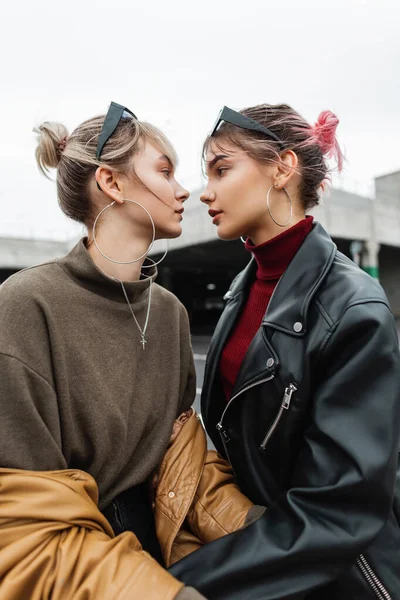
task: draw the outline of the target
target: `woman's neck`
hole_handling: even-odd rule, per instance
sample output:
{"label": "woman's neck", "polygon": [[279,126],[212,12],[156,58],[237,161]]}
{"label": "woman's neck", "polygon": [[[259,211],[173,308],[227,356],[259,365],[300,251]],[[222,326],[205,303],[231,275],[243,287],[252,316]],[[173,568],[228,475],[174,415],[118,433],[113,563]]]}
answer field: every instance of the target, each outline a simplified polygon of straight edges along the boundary
{"label": "woman's neck", "polygon": [[278,280],[282,275],[313,227],[313,216],[308,216],[294,225],[290,228],[280,233],[275,237],[259,245],[255,246],[252,242],[248,240],[245,246],[248,251],[252,252],[256,260],[258,266],[257,271],[257,278],[263,280]]}
{"label": "woman's neck", "polygon": [[[104,223],[102,227],[96,230],[96,236],[97,248],[93,238],[93,234],[89,235],[88,251],[95,265],[106,275],[113,278],[124,281],[136,281],[140,279],[141,272],[141,268],[146,257],[145,255],[151,242],[151,232],[144,232],[133,227],[128,223],[118,223],[115,221],[112,223]],[[119,262],[128,262],[143,256],[141,259],[130,264],[121,264],[112,262],[103,256],[102,253],[107,256]]]}
{"label": "woman's neck", "polygon": [[273,239],[283,232],[288,230],[295,226],[296,224],[305,219],[305,214],[295,214],[292,219],[288,225],[284,227],[277,225],[270,218],[268,223],[260,226],[256,226],[252,231],[248,233],[248,237],[251,241],[254,246],[258,246]]}

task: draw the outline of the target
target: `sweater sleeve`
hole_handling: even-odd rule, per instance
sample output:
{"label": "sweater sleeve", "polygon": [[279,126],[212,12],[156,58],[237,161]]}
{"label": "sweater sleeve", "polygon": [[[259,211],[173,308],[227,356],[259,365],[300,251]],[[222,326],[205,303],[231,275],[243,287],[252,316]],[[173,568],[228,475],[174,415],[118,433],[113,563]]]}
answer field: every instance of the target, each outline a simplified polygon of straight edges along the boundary
{"label": "sweater sleeve", "polygon": [[196,374],[193,353],[191,343],[189,319],[187,312],[183,305],[181,305],[181,321],[180,325],[181,347],[181,389],[180,408],[177,416],[183,412],[187,411],[192,405],[196,396]]}
{"label": "sweater sleeve", "polygon": [[55,391],[48,381],[38,373],[20,360],[11,355],[0,352],[0,465],[9,468],[40,470],[53,470],[67,468],[62,452],[62,448],[57,399]]}

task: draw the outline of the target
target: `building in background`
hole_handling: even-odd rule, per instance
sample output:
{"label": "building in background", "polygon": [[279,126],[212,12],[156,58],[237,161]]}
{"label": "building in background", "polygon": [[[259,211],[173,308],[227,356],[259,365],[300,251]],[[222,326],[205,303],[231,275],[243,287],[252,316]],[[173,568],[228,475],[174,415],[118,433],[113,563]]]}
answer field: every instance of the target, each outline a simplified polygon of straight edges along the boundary
{"label": "building in background", "polygon": [[[369,196],[347,191],[334,187],[319,207],[315,208],[312,213],[331,235],[340,250],[371,275],[379,279],[386,292],[395,316],[400,320],[400,171],[375,178],[375,193]],[[193,191],[185,209],[184,229],[182,236],[170,242],[170,249],[166,258],[159,266],[159,282],[177,295],[188,309],[193,333],[209,333],[213,329],[224,305],[223,297],[233,278],[247,263],[250,257],[240,240],[225,243],[217,238],[216,229],[207,213],[206,207],[199,201],[200,191]],[[0,282],[19,269],[50,260],[67,252],[77,241],[61,242],[2,237],[0,241]]]}

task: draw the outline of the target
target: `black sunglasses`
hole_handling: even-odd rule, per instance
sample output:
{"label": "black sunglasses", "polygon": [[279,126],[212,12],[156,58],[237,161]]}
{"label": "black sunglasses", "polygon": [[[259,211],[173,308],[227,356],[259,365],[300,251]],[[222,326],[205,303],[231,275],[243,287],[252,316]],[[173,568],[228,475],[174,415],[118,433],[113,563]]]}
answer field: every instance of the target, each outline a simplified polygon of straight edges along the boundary
{"label": "black sunglasses", "polygon": [[115,102],[111,102],[110,106],[105,118],[98,142],[96,153],[97,160],[99,160],[104,147],[106,143],[116,129],[119,123],[122,118],[133,118],[137,119],[136,115],[131,111],[125,107]]}
{"label": "black sunglasses", "polygon": [[283,142],[271,131],[256,121],[231,109],[226,106],[225,105],[220,112],[210,135],[211,137],[215,135],[222,122],[226,122],[243,129],[260,132],[263,133],[273,140],[279,142],[280,147],[283,148]]}

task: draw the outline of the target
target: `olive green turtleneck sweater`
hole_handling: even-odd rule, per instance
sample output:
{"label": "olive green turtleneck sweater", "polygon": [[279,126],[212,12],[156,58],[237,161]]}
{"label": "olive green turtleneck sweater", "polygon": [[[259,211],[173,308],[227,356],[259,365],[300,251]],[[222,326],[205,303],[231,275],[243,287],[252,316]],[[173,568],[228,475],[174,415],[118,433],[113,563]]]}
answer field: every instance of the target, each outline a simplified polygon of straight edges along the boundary
{"label": "olive green turtleneck sweater", "polygon": [[[120,492],[145,480],[158,465],[166,449],[175,417],[191,406],[195,396],[195,377],[187,314],[184,308],[174,295],[153,282],[149,325],[146,333],[147,345],[144,352],[140,343],[140,333],[132,317],[120,284],[104,275],[94,264],[85,246],[85,240],[81,240],[66,257],[16,273],[0,287],[0,463],[2,467],[36,470],[78,468],[90,473],[97,481],[100,494],[99,507],[103,508]],[[135,315],[142,328],[146,317],[149,281],[141,280],[125,285]],[[148,269],[154,281],[157,271]]]}

